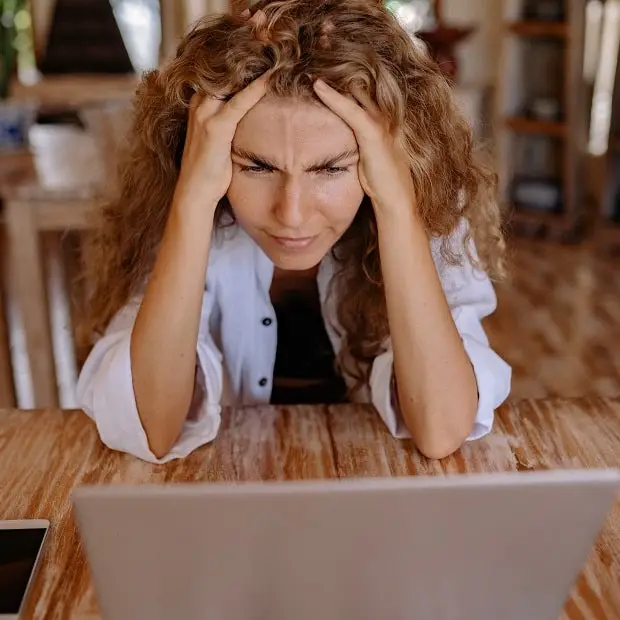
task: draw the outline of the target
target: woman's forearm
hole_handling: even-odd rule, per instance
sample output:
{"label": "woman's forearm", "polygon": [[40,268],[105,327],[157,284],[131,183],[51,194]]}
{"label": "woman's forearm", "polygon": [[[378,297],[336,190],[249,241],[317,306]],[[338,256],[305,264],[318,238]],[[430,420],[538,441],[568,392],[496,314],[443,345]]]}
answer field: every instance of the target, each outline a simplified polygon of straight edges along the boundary
{"label": "woman's forearm", "polygon": [[197,342],[213,221],[214,208],[206,208],[198,202],[195,206],[173,204],[156,261],[133,329],[131,340],[131,364],[137,408],[152,451],[158,458],[167,453],[178,437],[188,413],[194,390]]}
{"label": "woman's forearm", "polygon": [[417,197],[406,136],[400,130],[395,131],[375,100],[361,87],[347,97],[321,80],[315,80],[315,91],[324,104],[347,123],[354,133],[359,149],[359,179],[365,194],[371,198],[379,232],[379,248],[387,305],[388,318],[394,354],[394,367],[401,412],[410,431],[420,450],[428,456],[442,457],[457,449],[467,437],[473,425],[477,408],[477,386],[474,372],[451,314],[434,262],[424,227],[417,217]]}
{"label": "woman's forearm", "polygon": [[189,411],[195,386],[196,350],[214,215],[218,202],[229,190],[232,180],[231,146],[240,120],[267,94],[268,71],[225,102],[220,98],[194,92],[189,101],[186,132],[180,169],[170,213],[159,251],[132,334],[131,343],[131,362],[137,408],[152,451],[157,457],[166,454],[177,440]]}
{"label": "woman's forearm", "polygon": [[477,387],[474,372],[453,319],[437,272],[424,228],[409,204],[399,212],[395,209],[387,213],[376,210],[379,235],[379,244],[391,337],[394,354],[394,369],[401,414],[418,448],[428,457],[442,458],[457,450],[471,432],[477,408]]}

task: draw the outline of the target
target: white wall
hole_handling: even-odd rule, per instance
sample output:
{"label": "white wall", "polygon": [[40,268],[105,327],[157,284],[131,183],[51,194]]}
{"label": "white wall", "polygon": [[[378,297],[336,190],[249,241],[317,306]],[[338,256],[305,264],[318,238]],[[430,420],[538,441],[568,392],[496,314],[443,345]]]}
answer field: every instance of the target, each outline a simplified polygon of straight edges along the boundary
{"label": "white wall", "polygon": [[501,19],[501,0],[443,0],[443,15],[446,25],[471,25],[476,27],[476,31],[463,43],[458,47],[460,66],[460,82],[465,85],[479,87],[493,86],[499,60],[499,50]]}
{"label": "white wall", "polygon": [[187,24],[190,25],[195,21],[207,14],[228,12],[229,8],[229,4],[228,0],[185,0],[185,11]]}
{"label": "white wall", "polygon": [[485,140],[492,139],[492,104],[500,55],[502,0],[443,0],[443,18],[446,26],[472,26],[476,29],[464,42],[458,45],[457,49],[459,64],[458,84],[456,90],[464,111],[472,124],[476,135]]}

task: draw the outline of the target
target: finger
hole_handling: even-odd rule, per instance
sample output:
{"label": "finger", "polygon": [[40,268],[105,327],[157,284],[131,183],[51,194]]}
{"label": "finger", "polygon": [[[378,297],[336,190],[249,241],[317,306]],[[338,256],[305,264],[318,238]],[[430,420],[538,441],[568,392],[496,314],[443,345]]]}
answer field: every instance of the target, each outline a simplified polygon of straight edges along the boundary
{"label": "finger", "polygon": [[380,110],[377,104],[373,100],[368,93],[359,86],[353,86],[351,90],[352,94],[355,98],[366,111],[376,120],[380,120],[382,115]]}
{"label": "finger", "polygon": [[208,118],[217,112],[222,106],[224,102],[214,97],[211,97],[195,92],[190,99],[189,104],[189,116],[190,120],[196,116]]}
{"label": "finger", "polygon": [[190,106],[187,131],[189,135],[193,134],[196,125],[204,127],[208,120],[214,117],[223,106],[224,102],[216,98],[207,96],[203,96],[194,101],[190,100]]}
{"label": "finger", "polygon": [[189,106],[190,110],[195,109],[200,106],[205,97],[199,93],[198,92],[194,92],[191,98],[190,97]]}
{"label": "finger", "polygon": [[249,20],[249,22],[254,24],[257,28],[261,28],[265,26],[268,20],[267,16],[263,10],[259,9]]}
{"label": "finger", "polygon": [[202,119],[200,120],[205,120],[213,116],[225,105],[224,101],[215,97],[203,97],[203,98],[196,109],[196,114]]}
{"label": "finger", "polygon": [[188,107],[187,129],[187,133],[191,136],[195,122],[196,113],[198,109],[204,100],[204,96],[197,92],[194,92],[190,99]]}
{"label": "finger", "polygon": [[328,35],[335,30],[335,26],[333,22],[330,18],[327,18],[323,23],[321,27],[321,34],[324,35]]}
{"label": "finger", "polygon": [[251,109],[264,97],[267,91],[267,85],[269,78],[270,72],[268,72],[252,82],[245,88],[232,97],[221,110],[220,115],[222,119],[236,127],[236,126],[247,113]]}
{"label": "finger", "polygon": [[351,90],[352,94],[359,103],[373,120],[376,127],[382,128],[383,132],[386,134],[392,134],[395,129],[390,123],[389,119],[383,114],[375,100],[371,97],[369,93],[360,86],[353,86]]}
{"label": "finger", "polygon": [[323,103],[351,127],[359,141],[360,137],[363,137],[370,128],[371,124],[371,120],[367,112],[355,101],[339,93],[321,80],[317,79],[314,83],[314,87],[315,91]]}
{"label": "finger", "polygon": [[331,19],[327,18],[321,27],[320,31],[321,35],[319,39],[319,44],[322,49],[326,50],[330,50],[331,48],[330,34],[334,31],[335,27]]}

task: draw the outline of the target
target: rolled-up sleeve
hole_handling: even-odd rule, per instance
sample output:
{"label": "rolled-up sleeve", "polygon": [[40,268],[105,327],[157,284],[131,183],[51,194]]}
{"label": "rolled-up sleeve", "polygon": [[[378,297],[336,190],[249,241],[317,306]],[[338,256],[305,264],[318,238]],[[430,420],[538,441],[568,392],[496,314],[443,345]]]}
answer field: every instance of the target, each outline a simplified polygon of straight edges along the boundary
{"label": "rolled-up sleeve", "polygon": [[[445,262],[436,243],[432,248],[434,259],[453,318],[472,366],[477,383],[478,395],[478,407],[473,428],[468,437],[468,441],[481,438],[490,432],[493,426],[495,410],[504,402],[510,393],[512,372],[510,367],[491,347],[481,321],[494,312],[497,305],[496,295],[491,282],[486,274],[474,268],[471,262],[464,256],[460,265],[452,265]],[[375,359],[371,370],[370,385],[372,402],[390,431],[395,437],[406,438],[410,435],[397,409],[393,377],[393,351],[389,345],[387,350]],[[464,246],[462,242],[466,229],[463,223],[449,241],[455,250]],[[473,241],[471,246],[472,256],[476,257]]]}
{"label": "rolled-up sleeve", "polygon": [[133,300],[116,315],[101,338],[95,344],[80,373],[76,394],[78,405],[95,423],[102,442],[111,449],[128,453],[148,462],[161,463],[186,456],[200,446],[213,440],[217,434],[220,423],[223,366],[221,354],[209,333],[209,318],[213,298],[205,292],[202,310],[200,332],[196,354],[196,370],[195,391],[191,408],[178,440],[168,454],[158,459],[149,448],[148,441],[138,413],[134,392],[130,353],[131,334],[140,304],[139,298]]}

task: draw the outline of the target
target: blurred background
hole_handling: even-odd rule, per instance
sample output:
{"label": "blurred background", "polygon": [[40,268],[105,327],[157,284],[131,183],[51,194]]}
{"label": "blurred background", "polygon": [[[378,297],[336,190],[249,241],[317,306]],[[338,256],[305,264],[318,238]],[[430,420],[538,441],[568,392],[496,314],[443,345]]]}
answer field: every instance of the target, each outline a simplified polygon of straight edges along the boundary
{"label": "blurred background", "polygon": [[[620,276],[617,257],[620,246],[620,104],[618,70],[620,34],[620,0],[389,0],[385,2],[416,41],[435,57],[453,84],[457,99],[472,125],[479,150],[499,171],[499,198],[505,217],[509,249],[509,277],[497,285],[498,311],[484,324],[493,345],[514,369],[512,398],[555,396],[620,395]],[[82,250],[101,202],[113,193],[117,152],[126,133],[128,107],[141,73],[168,61],[185,30],[204,14],[243,10],[248,3],[239,0],[0,0],[0,407],[74,407],[74,384],[89,347],[78,345],[76,330],[88,285],[77,278]]]}

